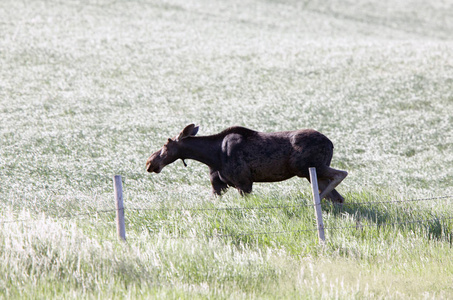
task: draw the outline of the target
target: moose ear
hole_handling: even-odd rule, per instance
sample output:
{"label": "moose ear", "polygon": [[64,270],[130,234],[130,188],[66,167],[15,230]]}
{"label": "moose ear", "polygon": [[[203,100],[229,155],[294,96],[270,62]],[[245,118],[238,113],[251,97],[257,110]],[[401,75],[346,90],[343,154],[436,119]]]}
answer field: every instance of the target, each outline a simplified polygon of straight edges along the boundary
{"label": "moose ear", "polygon": [[189,124],[191,125],[186,126],[181,133],[177,136],[176,140],[178,141],[182,139],[186,138],[190,136],[195,136],[197,133],[199,129],[199,126],[195,126],[194,124]]}

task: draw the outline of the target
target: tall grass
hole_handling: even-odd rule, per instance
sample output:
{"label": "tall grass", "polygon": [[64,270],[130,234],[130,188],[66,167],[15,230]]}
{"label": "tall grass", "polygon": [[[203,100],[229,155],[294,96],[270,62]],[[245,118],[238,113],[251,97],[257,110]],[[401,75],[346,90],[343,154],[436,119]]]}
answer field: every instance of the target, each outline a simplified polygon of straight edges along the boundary
{"label": "tall grass", "polygon": [[[452,239],[452,198],[387,203],[383,202],[453,195],[453,116],[452,6],[444,1],[365,1],[328,3],[323,1],[101,1],[6,0],[0,3],[0,272],[0,297],[9,298],[447,298],[453,294],[451,253]],[[333,166],[350,172],[339,188],[347,203],[342,209],[322,204],[327,240],[326,246],[318,246],[308,184],[298,178],[275,184],[255,184],[253,196],[243,199],[233,189],[221,198],[211,197],[207,167],[189,160],[187,169],[179,161],[165,168],[159,176],[146,174],[144,164],[148,155],[190,123],[200,124],[200,135],[212,134],[232,125],[244,125],[264,132],[312,127],[326,134],[335,143]],[[115,236],[112,176],[120,173],[124,179],[128,243],[119,243]]]}

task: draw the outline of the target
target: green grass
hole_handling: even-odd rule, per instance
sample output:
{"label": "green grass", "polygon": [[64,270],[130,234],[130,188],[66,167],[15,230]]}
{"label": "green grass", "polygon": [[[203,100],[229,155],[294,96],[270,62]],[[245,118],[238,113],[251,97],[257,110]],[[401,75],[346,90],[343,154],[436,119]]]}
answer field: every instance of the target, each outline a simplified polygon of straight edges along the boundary
{"label": "green grass", "polygon": [[[444,1],[337,1],[333,3],[322,1],[106,1],[8,0],[0,2],[0,298],[16,299],[81,298],[210,298],[217,299],[282,298],[396,299],[405,298],[451,298],[453,294],[452,229],[452,199],[382,203],[375,203],[453,195],[453,102],[452,5]],[[160,175],[147,175],[144,164],[149,155],[190,123],[200,124],[200,135],[213,134],[235,124],[266,131],[314,128],[324,133],[336,144],[332,166],[347,170],[350,174],[338,188],[348,203],[341,209],[322,203],[327,244],[318,245],[308,182],[299,178],[273,184],[255,184],[253,196],[242,198],[232,189],[222,198],[211,197],[207,167],[191,160],[185,169],[180,161],[165,168]],[[127,244],[119,243],[116,238],[112,176],[122,174],[126,209]]]}

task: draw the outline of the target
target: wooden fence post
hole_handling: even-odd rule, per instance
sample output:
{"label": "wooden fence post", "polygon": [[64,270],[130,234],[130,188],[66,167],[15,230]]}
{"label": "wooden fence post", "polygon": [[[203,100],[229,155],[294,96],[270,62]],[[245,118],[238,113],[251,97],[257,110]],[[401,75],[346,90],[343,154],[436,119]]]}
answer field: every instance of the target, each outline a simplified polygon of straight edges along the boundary
{"label": "wooden fence post", "polygon": [[124,214],[123,195],[122,180],[120,175],[115,175],[114,178],[114,190],[116,206],[116,214],[117,228],[117,232],[118,236],[121,240],[126,241],[125,222]]}
{"label": "wooden fence post", "polygon": [[316,213],[316,217],[318,233],[318,236],[320,244],[323,244],[325,241],[324,227],[322,218],[321,201],[319,193],[317,177],[316,173],[316,169],[312,167],[313,168],[309,168],[311,187],[312,185],[312,191],[313,195],[314,205]]}

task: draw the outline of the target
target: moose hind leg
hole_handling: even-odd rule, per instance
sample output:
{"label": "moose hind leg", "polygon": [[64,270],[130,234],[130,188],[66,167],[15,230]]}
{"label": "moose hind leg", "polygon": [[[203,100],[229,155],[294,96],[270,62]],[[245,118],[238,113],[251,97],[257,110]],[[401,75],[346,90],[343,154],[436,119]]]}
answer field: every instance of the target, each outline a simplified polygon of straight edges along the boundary
{"label": "moose hind leg", "polygon": [[[344,202],[344,198],[338,193],[336,189],[333,189],[331,192],[326,195],[326,199],[327,199],[335,203],[342,203]],[[330,181],[325,179],[320,179],[318,182],[319,191],[320,195],[326,188],[329,184]]]}
{"label": "moose hind leg", "polygon": [[[329,193],[327,194],[325,198],[335,203],[343,203],[344,201],[344,200],[343,196],[336,191],[336,189],[334,189]],[[318,182],[319,192],[320,194],[325,190],[328,185],[330,181],[324,179],[320,179]]]}
{"label": "moose hind leg", "polygon": [[[340,194],[334,190],[336,186],[341,183],[341,181],[349,174],[345,171],[334,169],[330,167],[326,167],[325,169],[320,170],[319,174],[318,175],[318,180],[320,183],[321,181],[323,186],[322,191],[320,195],[320,199],[322,199],[328,196],[332,196],[336,199],[337,194],[342,198]],[[328,184],[326,186],[326,182],[327,180]]]}
{"label": "moose hind leg", "polygon": [[337,189],[333,189],[330,193],[326,195],[326,198],[332,201],[332,202],[339,203],[344,203],[344,197],[337,191],[335,190]]}

